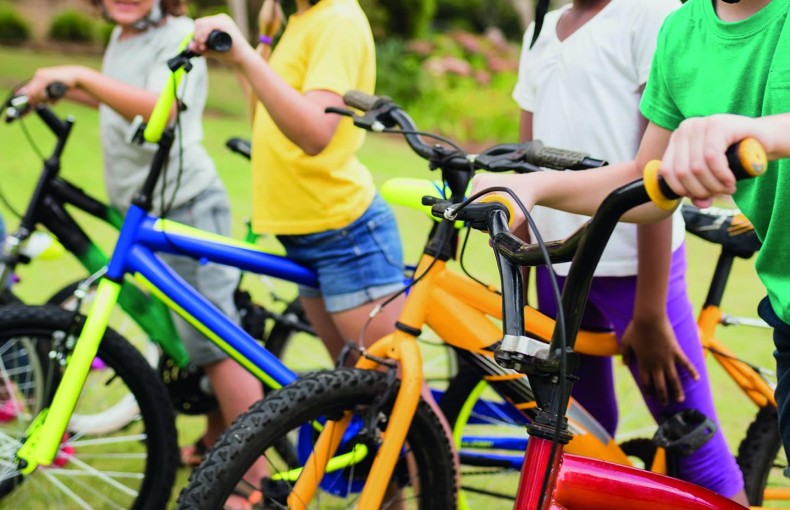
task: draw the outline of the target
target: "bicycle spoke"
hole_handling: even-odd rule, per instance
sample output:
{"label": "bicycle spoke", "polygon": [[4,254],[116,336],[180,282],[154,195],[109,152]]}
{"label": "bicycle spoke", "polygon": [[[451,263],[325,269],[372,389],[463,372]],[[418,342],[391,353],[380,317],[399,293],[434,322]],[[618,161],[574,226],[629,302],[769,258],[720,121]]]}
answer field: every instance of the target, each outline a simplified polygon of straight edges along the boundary
{"label": "bicycle spoke", "polygon": [[90,505],[70,489],[61,482],[54,477],[51,473],[44,472],[43,475],[50,483],[60,490],[73,501],[78,504],[84,509],[88,510],[92,510],[92,506]]}

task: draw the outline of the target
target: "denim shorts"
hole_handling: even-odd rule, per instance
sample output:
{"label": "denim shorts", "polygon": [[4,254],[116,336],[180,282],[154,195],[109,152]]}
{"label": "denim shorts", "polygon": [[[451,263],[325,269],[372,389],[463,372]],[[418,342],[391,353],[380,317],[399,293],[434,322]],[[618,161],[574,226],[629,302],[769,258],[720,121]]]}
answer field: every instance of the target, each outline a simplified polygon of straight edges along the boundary
{"label": "denim shorts", "polygon": [[403,260],[401,243],[393,212],[377,193],[368,209],[355,221],[343,228],[303,235],[281,235],[277,237],[285,248],[288,257],[314,270],[317,274],[319,289],[300,286],[300,295],[307,297],[323,297],[326,310],[333,313],[352,309],[398,291],[403,287]]}

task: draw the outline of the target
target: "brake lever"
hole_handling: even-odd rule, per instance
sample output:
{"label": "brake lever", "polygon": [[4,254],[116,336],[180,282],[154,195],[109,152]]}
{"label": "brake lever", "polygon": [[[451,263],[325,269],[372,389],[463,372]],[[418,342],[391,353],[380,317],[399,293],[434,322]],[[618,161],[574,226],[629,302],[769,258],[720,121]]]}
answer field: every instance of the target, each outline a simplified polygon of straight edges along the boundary
{"label": "brake lever", "polygon": [[352,110],[346,108],[330,106],[330,107],[325,108],[325,113],[330,114],[336,114],[353,118],[356,116]]}
{"label": "brake lever", "polygon": [[388,127],[377,118],[381,112],[378,110],[372,110],[361,116],[355,114],[352,110],[340,107],[334,107],[330,106],[325,109],[325,113],[334,113],[352,118],[355,126],[369,131],[380,132]]}
{"label": "brake lever", "polygon": [[6,123],[10,123],[22,117],[30,108],[27,96],[22,95],[20,96],[15,96],[9,99],[6,104],[5,117],[4,119]]}
{"label": "brake lever", "polygon": [[[28,95],[24,94],[20,94],[9,98],[6,103],[5,122],[9,123],[20,118],[28,113],[33,109],[30,104]],[[68,91],[68,87],[63,82],[55,81],[46,86],[45,91],[47,99],[56,100],[63,98]],[[22,88],[21,86],[17,91]]]}

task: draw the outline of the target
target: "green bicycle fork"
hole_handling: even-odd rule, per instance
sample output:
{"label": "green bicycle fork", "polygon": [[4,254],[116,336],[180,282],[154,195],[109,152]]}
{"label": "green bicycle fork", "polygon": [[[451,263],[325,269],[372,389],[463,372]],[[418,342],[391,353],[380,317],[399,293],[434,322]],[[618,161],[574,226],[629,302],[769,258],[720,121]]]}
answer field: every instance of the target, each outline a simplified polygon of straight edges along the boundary
{"label": "green bicycle fork", "polygon": [[50,465],[55,458],[85,382],[109,321],[110,315],[117,300],[120,289],[120,284],[103,278],[98,285],[96,298],[72,353],[68,358],[66,368],[53,398],[51,407],[43,409],[33,421],[27,432],[27,439],[17,453],[17,461],[22,474],[30,474],[40,465]]}

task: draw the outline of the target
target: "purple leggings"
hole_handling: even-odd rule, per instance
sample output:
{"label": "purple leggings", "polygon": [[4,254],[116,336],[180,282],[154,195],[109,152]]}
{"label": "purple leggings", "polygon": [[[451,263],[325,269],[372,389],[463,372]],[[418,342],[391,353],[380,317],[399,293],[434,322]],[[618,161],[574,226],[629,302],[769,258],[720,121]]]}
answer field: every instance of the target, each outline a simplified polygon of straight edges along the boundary
{"label": "purple leggings", "polygon": [[[687,294],[685,278],[686,267],[685,250],[683,245],[672,254],[667,303],[667,313],[681,348],[700,374],[700,381],[694,381],[684,369],[678,367],[686,402],[672,402],[664,407],[653,397],[642,392],[645,401],[652,415],[658,422],[684,409],[694,408],[718,423],[692,306]],[[585,329],[614,330],[619,342],[632,318],[636,287],[636,276],[628,277],[597,277],[593,279],[582,323]],[[679,460],[679,474],[683,479],[710,489],[726,497],[731,497],[744,487],[741,473],[719,427],[713,438],[695,453]],[[574,384],[572,395],[580,403],[614,436],[618,419],[611,358],[580,355],[580,365],[577,371],[581,384]],[[539,308],[548,315],[555,316],[557,308],[545,267],[538,267],[536,277]],[[636,361],[632,360],[629,367],[635,379],[639,381]],[[557,276],[561,288],[566,278]]]}

